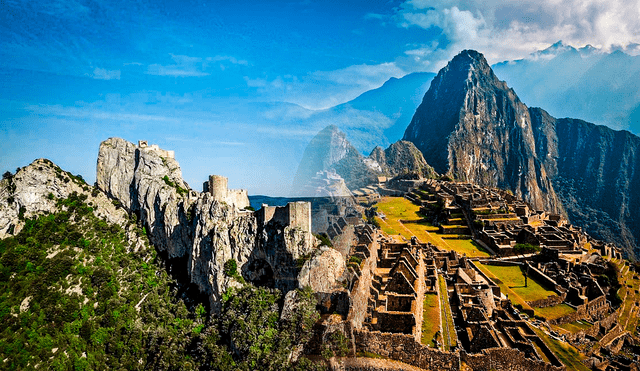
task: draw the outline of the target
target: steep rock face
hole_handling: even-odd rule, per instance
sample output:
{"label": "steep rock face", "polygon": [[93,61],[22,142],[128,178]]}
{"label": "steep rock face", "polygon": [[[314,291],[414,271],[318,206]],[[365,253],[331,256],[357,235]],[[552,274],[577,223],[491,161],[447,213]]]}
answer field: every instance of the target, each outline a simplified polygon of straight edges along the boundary
{"label": "steep rock face", "polygon": [[509,189],[536,207],[565,213],[575,225],[581,226],[596,237],[617,243],[631,256],[638,255],[638,241],[640,234],[638,183],[640,176],[637,157],[640,138],[625,131],[618,131],[573,119],[556,119],[540,108],[527,108],[504,82],[498,81],[481,54],[474,51],[463,51],[438,73],[405,134],[405,139],[414,142],[437,172],[451,173],[456,178],[484,185]]}
{"label": "steep rock face", "polygon": [[486,186],[510,189],[537,208],[558,211],[562,208],[544,167],[536,155],[534,138],[528,109],[504,82],[499,81],[482,55],[476,51],[466,50],[455,57],[434,79],[405,134],[403,139],[414,143],[438,173],[448,173],[456,178]]}
{"label": "steep rock face", "polygon": [[356,189],[372,183],[376,181],[376,172],[366,164],[364,158],[348,141],[345,134],[335,126],[331,125],[323,129],[314,137],[306,148],[294,179],[292,192],[294,195],[305,196],[304,192],[307,184],[318,172],[332,170],[342,177],[349,189]]}
{"label": "steep rock face", "polygon": [[86,202],[98,217],[110,223],[117,224],[125,229],[128,240],[132,242],[136,249],[142,248],[143,244],[136,236],[135,227],[129,223],[128,213],[124,209],[115,206],[109,198],[102,192],[94,192],[94,188],[88,185],[82,180],[63,170],[47,159],[38,159],[29,165],[22,168],[10,177],[0,182],[0,239],[17,234],[24,226],[24,218],[31,218],[44,213],[52,213],[57,211],[57,199],[66,199],[73,193],[83,194],[87,197]]}
{"label": "steep rock face", "polygon": [[341,253],[334,249],[325,247],[321,248],[321,254],[306,262],[302,268],[299,277],[299,281],[300,289],[308,285],[316,292],[328,293],[333,291],[336,280],[341,276],[344,271],[345,262]]}
{"label": "steep rock face", "polygon": [[370,154],[369,158],[379,165],[381,173],[392,177],[398,175],[408,173],[415,173],[427,178],[432,178],[438,175],[435,171],[426,161],[422,153],[415,146],[412,142],[404,141],[397,141],[384,150],[380,147],[376,147]]}
{"label": "steep rock face", "polygon": [[632,255],[639,256],[638,243],[640,236],[640,163],[640,138],[626,131],[616,131],[609,128],[573,119],[555,119],[542,109],[530,108],[533,130],[535,134],[538,157],[545,160],[544,164],[572,222],[583,227],[597,238],[613,241],[622,246]]}
{"label": "steep rock face", "polygon": [[285,292],[297,287],[298,259],[310,255],[317,245],[317,240],[307,231],[275,223],[260,226],[254,213],[236,208],[224,202],[220,202],[208,192],[201,193],[188,189],[188,185],[182,180],[179,164],[165,151],[150,147],[143,148],[118,138],[110,138],[101,144],[97,164],[97,186],[119,201],[132,212],[136,213],[146,226],[151,242],[170,259],[186,260],[186,267],[177,267],[186,271],[192,283],[209,296],[212,308],[216,309],[222,294],[228,287],[240,285],[235,279],[225,274],[223,265],[230,259],[236,260],[240,272],[247,280],[279,288]]}

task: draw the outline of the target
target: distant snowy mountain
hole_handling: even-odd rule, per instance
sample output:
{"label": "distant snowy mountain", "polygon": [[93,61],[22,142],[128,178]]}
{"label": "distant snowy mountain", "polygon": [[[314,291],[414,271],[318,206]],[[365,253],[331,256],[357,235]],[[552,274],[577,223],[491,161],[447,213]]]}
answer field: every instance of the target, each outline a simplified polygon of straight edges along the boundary
{"label": "distant snowy mountain", "polygon": [[548,48],[531,54],[528,58],[494,64],[493,69],[499,78],[506,81],[527,105],[544,107],[555,117],[575,117],[611,127],[615,129],[626,129],[636,134],[640,133],[640,56],[635,55],[638,47],[631,45],[624,50],[618,50],[608,53],[590,45],[577,49],[559,41]]}

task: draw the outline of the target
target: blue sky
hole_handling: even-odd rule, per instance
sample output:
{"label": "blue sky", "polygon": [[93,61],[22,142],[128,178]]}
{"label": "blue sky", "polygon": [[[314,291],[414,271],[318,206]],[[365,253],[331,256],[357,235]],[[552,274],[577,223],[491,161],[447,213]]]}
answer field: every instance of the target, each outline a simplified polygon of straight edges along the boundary
{"label": "blue sky", "polygon": [[95,161],[100,141],[115,135],[133,141],[144,139],[175,151],[185,178],[196,190],[210,172],[230,176],[230,186],[248,188],[251,194],[264,193],[282,196],[288,192],[288,183],[306,143],[321,128],[300,123],[314,111],[348,101],[391,78],[418,71],[436,71],[463,48],[474,48],[484,53],[491,63],[528,56],[560,39],[576,47],[591,44],[606,50],[620,48],[636,54],[640,23],[640,2],[636,1],[520,1],[310,1],[128,1],[26,1],[4,0],[0,4],[0,170],[13,170],[43,156],[91,181],[95,180]]}

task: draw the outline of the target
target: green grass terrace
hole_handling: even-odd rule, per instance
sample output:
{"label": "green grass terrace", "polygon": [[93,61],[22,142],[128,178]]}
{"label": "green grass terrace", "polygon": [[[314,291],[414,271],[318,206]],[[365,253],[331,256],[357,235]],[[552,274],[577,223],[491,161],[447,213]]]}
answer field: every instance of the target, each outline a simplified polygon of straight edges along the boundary
{"label": "green grass terrace", "polygon": [[501,288],[502,292],[508,295],[513,304],[519,304],[523,309],[533,311],[535,315],[543,317],[547,319],[553,319],[561,317],[576,311],[572,307],[562,304],[545,308],[532,308],[527,302],[534,301],[557,295],[555,292],[545,287],[530,277],[527,279],[527,287],[525,287],[525,282],[524,275],[520,266],[496,266],[477,263],[476,265]]}
{"label": "green grass terrace", "polygon": [[440,329],[440,312],[439,299],[437,294],[425,294],[423,309],[423,317],[421,343],[435,348],[435,338]]}
{"label": "green grass terrace", "polygon": [[552,338],[539,328],[532,327],[533,330],[549,348],[553,352],[567,368],[567,370],[573,370],[588,371],[589,369],[582,362],[586,357],[579,353],[573,346],[558,340]]}
{"label": "green grass terrace", "polygon": [[461,254],[465,254],[469,257],[490,257],[489,253],[469,238],[462,238],[456,235],[444,235],[438,232],[438,228],[427,222],[419,211],[420,207],[414,204],[410,201],[402,197],[383,197],[377,205],[379,211],[385,214],[385,219],[376,218],[382,229],[386,234],[391,236],[398,235],[403,237],[408,240],[413,236],[417,237],[421,242],[427,242],[446,250],[453,250]]}

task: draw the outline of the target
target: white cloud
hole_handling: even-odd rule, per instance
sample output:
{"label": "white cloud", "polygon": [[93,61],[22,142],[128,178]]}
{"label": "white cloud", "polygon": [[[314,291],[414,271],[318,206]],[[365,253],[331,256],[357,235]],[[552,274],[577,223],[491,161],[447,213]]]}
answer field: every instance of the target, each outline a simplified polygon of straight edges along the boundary
{"label": "white cloud", "polygon": [[171,54],[171,57],[174,63],[170,65],[152,64],[148,66],[147,74],[162,76],[185,77],[193,77],[205,76],[210,75],[203,71],[203,59],[198,57],[193,57],[182,55],[177,55]]}
{"label": "white cloud", "polygon": [[379,86],[391,77],[401,77],[406,73],[393,63],[381,63],[383,64],[371,65],[364,64],[358,65],[354,65],[341,69],[330,71],[317,71],[312,73],[311,76],[315,80],[332,82],[344,85],[357,85],[370,88],[374,88]]}
{"label": "white cloud", "polygon": [[109,70],[101,68],[95,68],[90,76],[91,77],[95,79],[106,80],[120,80],[121,75],[121,71],[119,70]]}
{"label": "white cloud", "polygon": [[454,1],[448,0],[409,0],[399,6],[395,15],[396,24],[400,27],[408,28],[417,27],[425,29],[439,28],[448,41],[434,49],[432,45],[412,49],[406,54],[417,58],[412,61],[418,65],[426,60],[439,60],[434,65],[440,65],[462,49],[470,48],[482,51],[491,63],[509,59],[522,58],[537,50],[542,49],[560,40],[578,47],[589,44],[607,51],[618,48],[635,53],[635,43],[640,42],[640,1],[613,0],[605,2],[598,0],[509,0],[505,1],[487,0]]}
{"label": "white cloud", "polygon": [[226,56],[218,55],[218,56],[206,58],[206,61],[219,62],[228,62],[232,64],[245,66],[249,65],[248,61],[244,60],[240,60],[232,56]]}

